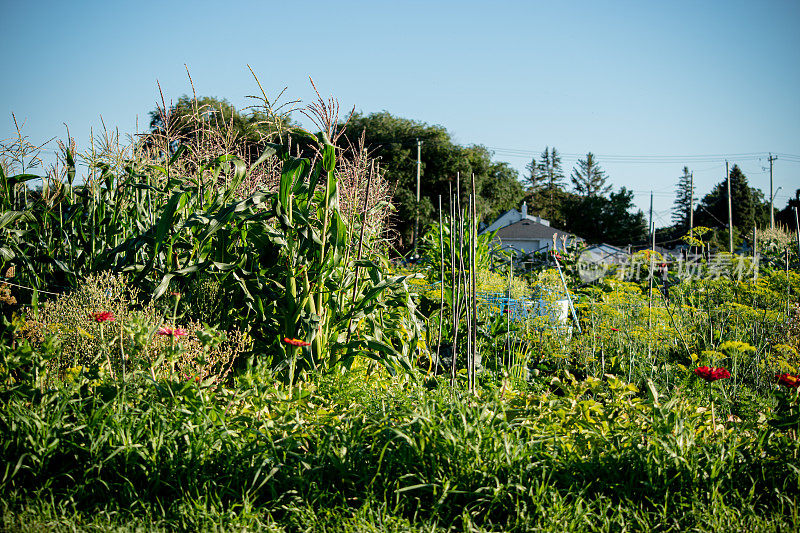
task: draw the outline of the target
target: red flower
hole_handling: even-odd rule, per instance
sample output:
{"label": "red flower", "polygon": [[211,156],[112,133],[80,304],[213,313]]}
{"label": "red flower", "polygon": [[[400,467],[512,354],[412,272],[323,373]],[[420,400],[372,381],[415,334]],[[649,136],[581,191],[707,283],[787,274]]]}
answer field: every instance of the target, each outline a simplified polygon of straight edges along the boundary
{"label": "red flower", "polygon": [[727,379],[731,377],[730,373],[727,369],[720,367],[713,367],[703,366],[695,369],[694,372],[696,375],[709,382],[711,382],[722,379]]}
{"label": "red flower", "polygon": [[299,339],[289,338],[288,337],[283,339],[283,342],[289,345],[302,347],[305,346],[309,346],[311,343]]}
{"label": "red flower", "polygon": [[611,329],[610,327],[611,331],[619,332],[620,330],[617,328],[615,328],[611,327]]}
{"label": "red flower", "polygon": [[167,326],[163,326],[158,328],[157,334],[160,335],[176,337],[188,335],[188,331],[182,328],[175,328]]}
{"label": "red flower", "polygon": [[776,375],[777,382],[790,388],[800,388],[800,377],[786,373]]}
{"label": "red flower", "polygon": [[115,321],[114,313],[107,311],[99,312],[92,313],[91,317],[97,322],[101,322],[100,323],[108,321]]}

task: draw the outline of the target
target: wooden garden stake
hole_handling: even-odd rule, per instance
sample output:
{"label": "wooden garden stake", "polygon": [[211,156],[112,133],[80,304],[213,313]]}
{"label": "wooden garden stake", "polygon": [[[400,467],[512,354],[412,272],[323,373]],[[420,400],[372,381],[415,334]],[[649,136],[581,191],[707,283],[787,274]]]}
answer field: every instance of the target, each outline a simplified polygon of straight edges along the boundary
{"label": "wooden garden stake", "polygon": [[475,386],[476,372],[477,342],[477,303],[476,284],[477,268],[476,264],[477,244],[477,233],[476,202],[477,198],[475,184],[475,177],[473,172],[471,182],[473,200],[471,217],[472,223],[471,229],[472,245],[472,261],[471,265],[472,279],[472,283],[471,292],[472,296],[473,340],[472,345],[473,349],[472,364],[472,373],[473,391]]}
{"label": "wooden garden stake", "polygon": [[439,214],[439,233],[440,255],[440,303],[439,318],[437,342],[437,357],[434,374],[438,371],[440,361],[441,351],[442,325],[443,316],[444,294],[444,255],[443,232],[441,195],[438,196]]}

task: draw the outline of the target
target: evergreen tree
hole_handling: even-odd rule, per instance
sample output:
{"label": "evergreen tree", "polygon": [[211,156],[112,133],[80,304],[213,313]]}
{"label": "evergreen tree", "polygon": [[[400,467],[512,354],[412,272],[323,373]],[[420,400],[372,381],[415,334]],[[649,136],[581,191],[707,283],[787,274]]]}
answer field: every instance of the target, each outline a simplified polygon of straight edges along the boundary
{"label": "evergreen tree", "polygon": [[[800,189],[796,189],[794,198],[790,197],[785,208],[779,211],[775,215],[775,221],[777,225],[781,225],[794,229],[796,224],[794,208],[800,209]],[[769,210],[767,208],[767,215]]]}
{"label": "evergreen tree", "polygon": [[540,165],[538,165],[535,158],[532,158],[531,162],[527,164],[525,168],[529,172],[525,179],[525,184],[529,193],[534,193],[540,190],[545,186],[546,180],[545,176],[542,174]]}
{"label": "evergreen tree", "polygon": [[[768,207],[764,210],[764,194],[759,190],[749,187],[746,177],[738,166],[734,165],[730,171],[731,198],[733,226],[745,234],[749,234],[755,225],[763,226],[765,222],[768,223]],[[697,224],[720,229],[727,227],[728,219],[728,207],[727,184],[726,180],[722,180],[701,200],[697,214]]]}
{"label": "evergreen tree", "polygon": [[534,190],[529,195],[533,201],[530,205],[537,209],[539,214],[552,222],[564,219],[560,212],[560,205],[563,199],[564,193],[563,187],[564,175],[561,165],[561,160],[560,156],[555,148],[546,147],[540,158],[540,162],[537,169],[540,186],[538,190]]}
{"label": "evergreen tree", "polygon": [[611,191],[611,185],[606,185],[607,177],[604,172],[596,162],[593,154],[589,152],[584,160],[578,160],[577,167],[573,168],[571,179],[577,195],[586,197],[589,196],[603,196]]}
{"label": "evergreen tree", "polygon": [[676,198],[672,212],[672,220],[677,230],[683,232],[689,228],[690,209],[693,209],[697,199],[694,196],[692,188],[692,175],[687,166],[683,166],[683,175],[679,177],[678,183],[676,189]]}
{"label": "evergreen tree", "polygon": [[561,160],[560,156],[555,148],[549,149],[547,146],[541,156],[541,162],[539,165],[539,172],[548,190],[552,192],[563,187],[564,174],[561,165]]}

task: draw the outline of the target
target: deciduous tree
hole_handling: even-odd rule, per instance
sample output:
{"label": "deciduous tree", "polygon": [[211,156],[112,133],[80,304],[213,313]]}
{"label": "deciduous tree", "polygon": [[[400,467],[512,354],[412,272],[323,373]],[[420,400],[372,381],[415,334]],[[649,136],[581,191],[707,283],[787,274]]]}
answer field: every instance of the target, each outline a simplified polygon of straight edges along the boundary
{"label": "deciduous tree", "polygon": [[364,135],[366,146],[374,157],[378,158],[387,178],[395,187],[393,202],[397,211],[394,223],[400,238],[397,247],[402,251],[409,249],[417,210],[416,199],[416,176],[417,140],[421,140],[421,189],[419,209],[420,232],[425,225],[437,220],[438,196],[442,196],[443,207],[447,210],[449,203],[448,194],[451,189],[456,194],[456,175],[460,175],[462,202],[466,202],[471,176],[475,174],[478,218],[489,223],[504,210],[518,208],[525,194],[517,171],[505,163],[492,162],[492,153],[481,145],[461,146],[455,143],[444,127],[394,116],[386,111],[367,115],[359,114],[353,116],[347,127],[346,136],[351,139]]}

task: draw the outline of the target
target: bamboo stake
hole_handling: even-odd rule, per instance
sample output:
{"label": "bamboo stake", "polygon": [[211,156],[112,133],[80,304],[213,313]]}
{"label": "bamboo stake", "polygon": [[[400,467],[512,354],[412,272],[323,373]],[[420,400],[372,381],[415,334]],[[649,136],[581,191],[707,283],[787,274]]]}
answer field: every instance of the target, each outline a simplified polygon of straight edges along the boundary
{"label": "bamboo stake", "polygon": [[474,199],[470,193],[468,196],[468,208],[467,223],[469,234],[467,238],[468,251],[467,258],[468,265],[464,279],[465,285],[465,298],[467,325],[467,362],[468,390],[473,393],[474,387],[472,370],[474,365],[473,340],[473,321],[471,299],[471,289],[473,272],[471,268],[472,254],[472,246],[471,221],[469,215],[472,210],[472,206]]}
{"label": "bamboo stake", "polygon": [[510,368],[511,359],[510,336],[510,321],[511,311],[510,307],[513,270],[513,251],[509,258],[509,272],[507,293],[506,302],[507,333],[506,338],[506,354],[504,357],[504,364],[507,370]]}
{"label": "bamboo stake", "polygon": [[477,209],[476,204],[477,200],[475,184],[475,177],[473,172],[471,180],[472,194],[473,199],[471,217],[472,223],[471,231],[472,243],[472,261],[471,265],[472,279],[471,295],[472,293],[473,341],[472,372],[473,392],[475,387],[476,375],[477,341],[477,304],[476,283],[477,269],[476,265],[477,261],[477,220],[476,215]]}
{"label": "bamboo stake", "polygon": [[[648,303],[648,361],[651,361],[652,355],[652,298],[654,274],[655,241],[655,227],[653,222],[651,220],[651,244],[649,280]],[[650,375],[651,379],[653,370],[651,363]],[[651,214],[652,212],[652,191],[651,193]],[[632,368],[633,360],[631,360],[631,372]],[[628,381],[630,382],[630,372]]]}
{"label": "bamboo stake", "polygon": [[451,334],[455,333],[457,326],[455,311],[456,310],[455,265],[455,212],[454,197],[452,191],[452,187],[450,184],[450,225],[449,223],[450,231],[450,263],[451,285],[451,320],[453,321],[451,329]]}
{"label": "bamboo stake", "polygon": [[455,247],[456,243],[455,226],[456,222],[456,215],[459,209],[457,204],[458,192],[460,188],[460,176],[457,172],[456,185],[456,193],[451,199],[452,208],[451,229],[451,255],[453,259],[451,265],[453,294],[453,331],[452,350],[451,373],[451,387],[455,387],[456,376],[457,354],[457,341],[459,325],[459,313],[458,304],[459,300],[457,279],[456,276],[456,251]]}
{"label": "bamboo stake", "polygon": [[441,352],[442,328],[444,297],[444,255],[443,232],[441,195],[438,196],[439,212],[439,232],[440,254],[440,304],[437,341],[437,356],[434,374],[438,372],[440,362]]}
{"label": "bamboo stake", "polygon": [[[457,215],[458,235],[458,282],[457,286],[458,296],[457,300],[458,310],[456,316],[459,322],[463,311],[467,320],[467,329],[466,333],[469,335],[468,309],[466,309],[466,300],[467,296],[466,289],[467,285],[465,279],[466,274],[464,270],[464,259],[463,255],[464,245],[463,216],[463,212],[460,202],[461,198],[459,185],[458,190],[457,201],[458,211]],[[464,289],[462,301],[462,288]],[[469,363],[467,359],[467,368]],[[454,339],[454,344],[457,344]]]}

